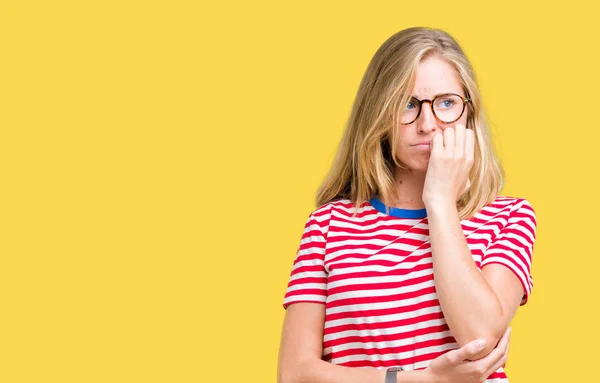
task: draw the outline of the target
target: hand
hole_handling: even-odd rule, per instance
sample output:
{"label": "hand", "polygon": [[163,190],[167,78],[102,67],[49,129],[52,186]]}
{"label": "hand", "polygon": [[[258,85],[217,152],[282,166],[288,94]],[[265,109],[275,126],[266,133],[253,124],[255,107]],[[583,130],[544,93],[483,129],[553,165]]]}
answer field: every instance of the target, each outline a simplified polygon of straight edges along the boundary
{"label": "hand", "polygon": [[459,123],[455,128],[449,127],[444,129],[442,133],[438,132],[433,137],[431,143],[431,152],[425,180],[424,188],[422,197],[425,204],[438,203],[450,203],[454,206],[459,199],[470,187],[469,174],[474,162],[474,133],[471,129],[467,129]]}
{"label": "hand", "polygon": [[482,347],[477,347],[476,341],[469,342],[459,349],[452,350],[434,359],[424,371],[429,377],[428,381],[444,383],[479,383],[483,382],[494,372],[506,363],[508,355],[509,343],[511,328],[509,327],[500,340],[497,346],[486,356],[478,360],[470,361],[469,359],[481,351]]}

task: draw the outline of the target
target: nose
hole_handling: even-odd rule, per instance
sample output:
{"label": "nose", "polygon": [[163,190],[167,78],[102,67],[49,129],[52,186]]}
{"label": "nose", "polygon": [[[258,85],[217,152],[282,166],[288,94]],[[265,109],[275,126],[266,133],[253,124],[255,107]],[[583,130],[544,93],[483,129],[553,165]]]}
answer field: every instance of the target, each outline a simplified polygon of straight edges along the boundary
{"label": "nose", "polygon": [[417,125],[419,132],[428,133],[432,132],[438,128],[438,122],[433,113],[431,102],[424,102],[421,107],[422,109],[419,117],[417,120]]}

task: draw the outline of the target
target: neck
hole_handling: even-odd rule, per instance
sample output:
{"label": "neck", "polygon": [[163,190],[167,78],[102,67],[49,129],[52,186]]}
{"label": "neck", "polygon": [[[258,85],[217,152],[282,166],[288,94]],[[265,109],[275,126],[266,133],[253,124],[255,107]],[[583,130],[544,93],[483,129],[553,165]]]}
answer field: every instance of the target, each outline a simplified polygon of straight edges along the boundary
{"label": "neck", "polygon": [[420,209],[425,207],[422,198],[423,191],[426,173],[425,171],[407,170],[396,168],[394,173],[396,194],[395,196],[394,207],[409,209]]}

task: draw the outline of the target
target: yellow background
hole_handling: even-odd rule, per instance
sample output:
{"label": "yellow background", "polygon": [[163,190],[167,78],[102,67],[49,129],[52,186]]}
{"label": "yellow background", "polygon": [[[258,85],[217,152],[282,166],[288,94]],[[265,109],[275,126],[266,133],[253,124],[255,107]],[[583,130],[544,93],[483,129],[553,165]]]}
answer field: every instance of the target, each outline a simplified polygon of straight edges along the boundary
{"label": "yellow background", "polygon": [[474,64],[508,178],[502,194],[528,198],[538,215],[538,232],[533,265],[534,289],[529,303],[520,309],[515,320],[507,372],[512,383],[594,381],[599,338],[597,325],[599,251],[597,191],[599,122],[598,95],[598,9],[575,0],[562,7],[523,1],[484,5],[474,1],[305,2],[61,1],[1,1],[0,12],[0,225],[0,382],[274,382],[283,313],[281,304],[305,220],[313,208],[314,193],[332,160],[360,80],[374,52],[391,34],[410,26],[425,25],[446,29],[459,41]]}

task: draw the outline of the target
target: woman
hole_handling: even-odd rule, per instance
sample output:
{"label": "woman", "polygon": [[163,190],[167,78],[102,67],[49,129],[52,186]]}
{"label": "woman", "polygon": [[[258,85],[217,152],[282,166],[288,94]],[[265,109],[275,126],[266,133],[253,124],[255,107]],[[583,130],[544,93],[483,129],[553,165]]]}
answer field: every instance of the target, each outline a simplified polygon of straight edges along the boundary
{"label": "woman", "polygon": [[499,195],[503,182],[503,171],[494,153],[473,68],[456,41],[444,31],[428,28],[411,28],[396,33],[381,46],[370,63],[359,88],[350,118],[331,170],[317,194],[317,208],[309,215],[293,267],[283,304],[286,309],[278,366],[278,382],[350,383],[433,382],[508,382],[503,369],[507,356],[511,322],[518,307],[526,303],[533,285],[530,272],[536,222],[534,210],[526,199]]}

